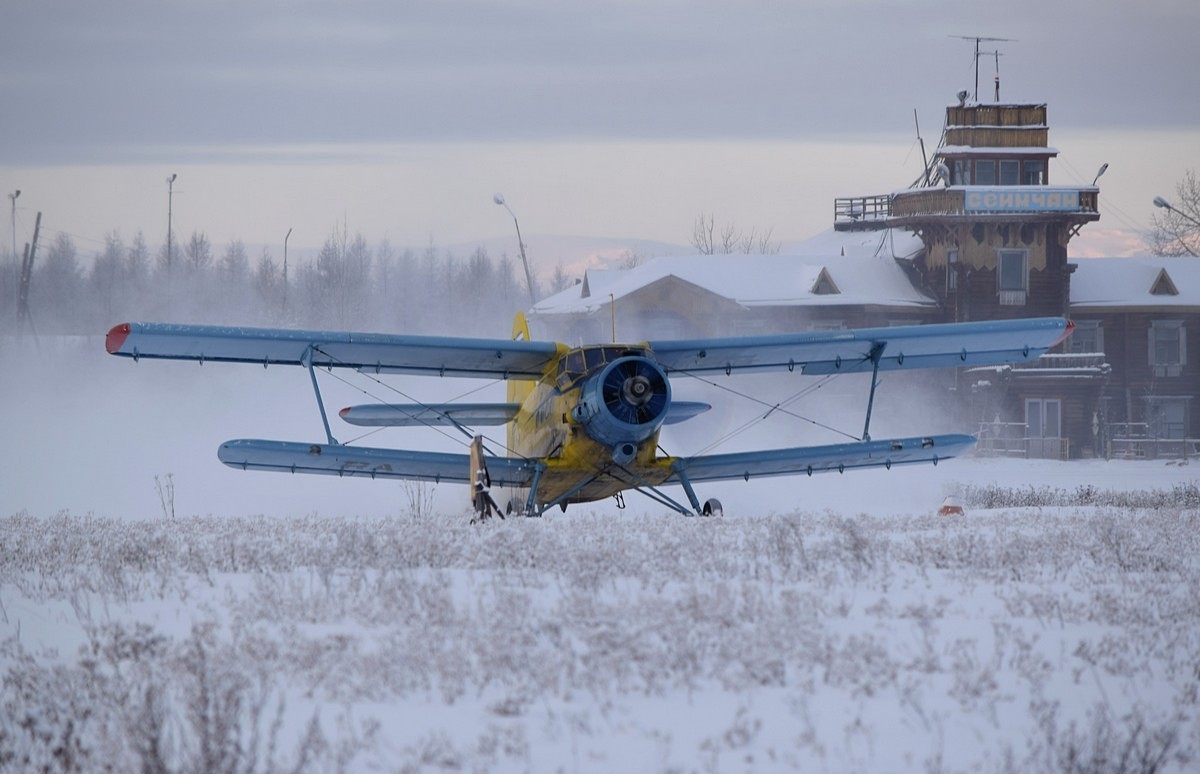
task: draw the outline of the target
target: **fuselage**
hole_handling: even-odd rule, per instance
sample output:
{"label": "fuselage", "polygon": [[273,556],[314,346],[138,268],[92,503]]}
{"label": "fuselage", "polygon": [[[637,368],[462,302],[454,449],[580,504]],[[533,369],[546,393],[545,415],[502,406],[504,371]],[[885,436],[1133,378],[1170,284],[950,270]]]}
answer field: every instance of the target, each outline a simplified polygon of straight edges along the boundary
{"label": "fuselage", "polygon": [[[538,504],[588,502],[613,496],[633,485],[659,485],[670,474],[669,461],[657,455],[659,433],[670,404],[670,388],[666,376],[645,347],[612,344],[581,347],[564,351],[538,382],[509,382],[509,402],[520,402],[521,410],[508,427],[509,455],[542,460],[547,465],[535,497]],[[514,490],[509,496],[520,505],[527,493]]]}

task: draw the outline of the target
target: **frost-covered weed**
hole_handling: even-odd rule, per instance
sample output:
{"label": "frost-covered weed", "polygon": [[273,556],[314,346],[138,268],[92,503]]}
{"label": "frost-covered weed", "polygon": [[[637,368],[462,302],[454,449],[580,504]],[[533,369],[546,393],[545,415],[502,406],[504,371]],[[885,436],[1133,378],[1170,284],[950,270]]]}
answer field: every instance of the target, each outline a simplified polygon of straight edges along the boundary
{"label": "frost-covered weed", "polygon": [[[804,513],[745,519],[682,519],[672,515],[519,519],[471,527],[462,519],[430,515],[368,520],[309,515],[288,519],[203,517],[131,522],[62,515],[40,520],[21,514],[0,521],[0,586],[7,636],[0,641],[0,748],[7,764],[86,768],[99,761],[148,770],[322,768],[373,762],[385,767],[529,768],[541,744],[592,738],[671,740],[660,767],[694,769],[769,744],[756,758],[832,769],[863,767],[862,749],[883,750],[875,736],[898,722],[909,730],[910,762],[933,761],[943,769],[1077,766],[1081,770],[1151,770],[1104,768],[1114,755],[1170,768],[1196,759],[1200,680],[1194,656],[1200,649],[1200,510],[1172,506],[1129,511],[1110,506],[977,512],[965,518],[846,516]],[[690,737],[657,714],[628,725],[614,720],[631,703],[700,703],[713,696],[741,697],[720,723]],[[80,633],[79,650],[52,648],[29,633],[31,608],[53,611]],[[990,743],[954,749],[953,723]],[[437,722],[439,708],[476,719],[460,728]]]}

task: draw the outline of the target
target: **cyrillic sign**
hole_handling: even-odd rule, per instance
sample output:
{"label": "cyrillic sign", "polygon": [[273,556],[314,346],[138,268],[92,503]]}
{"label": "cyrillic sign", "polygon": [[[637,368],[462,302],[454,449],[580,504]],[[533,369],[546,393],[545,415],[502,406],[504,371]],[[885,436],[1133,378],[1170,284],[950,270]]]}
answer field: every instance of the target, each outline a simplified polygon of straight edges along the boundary
{"label": "cyrillic sign", "polygon": [[1074,211],[1079,209],[1079,192],[1074,190],[1039,190],[1032,188],[1027,190],[1011,189],[1000,189],[993,191],[976,189],[966,191],[965,206],[966,211],[983,212],[1026,212],[1049,211]]}

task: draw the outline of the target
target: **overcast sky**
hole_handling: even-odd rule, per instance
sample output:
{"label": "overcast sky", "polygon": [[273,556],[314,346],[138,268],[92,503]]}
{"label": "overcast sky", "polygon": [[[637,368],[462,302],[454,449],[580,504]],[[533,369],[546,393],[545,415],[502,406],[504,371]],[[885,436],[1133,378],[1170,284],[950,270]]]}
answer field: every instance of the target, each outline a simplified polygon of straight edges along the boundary
{"label": "overcast sky", "polygon": [[[490,199],[503,190],[526,232],[686,241],[700,211],[794,240],[830,226],[833,197],[903,189],[921,172],[912,111],[918,110],[927,147],[936,146],[946,106],[960,88],[974,89],[972,43],[952,36],[980,35],[1015,39],[982,47],[1001,50],[1002,99],[1049,102],[1052,144],[1063,153],[1051,182],[1087,184],[1104,161],[1100,222],[1084,229],[1117,240],[1149,221],[1151,197],[1171,194],[1184,169],[1200,169],[1199,2],[1184,0],[971,3],[934,0],[897,3],[820,0],[808,2],[394,2],[179,2],[111,0],[104,2],[9,2],[0,30],[0,189],[23,191],[17,202],[17,242],[28,240],[36,211],[43,211],[46,227],[73,234],[85,253],[114,228],[128,239],[141,229],[152,246],[166,237],[167,174],[175,173],[175,228],[206,231],[217,247],[231,239],[274,244],[293,227],[292,245],[320,245],[336,224],[396,244],[449,243],[508,234],[512,221]],[[990,102],[995,60],[980,62],[980,99]]]}

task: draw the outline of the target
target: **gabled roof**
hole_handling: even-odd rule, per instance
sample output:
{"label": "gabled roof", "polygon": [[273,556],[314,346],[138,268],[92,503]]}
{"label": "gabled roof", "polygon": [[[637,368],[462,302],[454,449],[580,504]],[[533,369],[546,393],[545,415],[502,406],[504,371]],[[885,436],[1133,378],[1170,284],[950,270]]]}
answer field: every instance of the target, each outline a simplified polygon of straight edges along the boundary
{"label": "gabled roof", "polygon": [[673,277],[746,307],[779,306],[855,306],[864,305],[923,308],[935,305],[934,300],[916,289],[890,253],[877,255],[852,247],[846,254],[802,255],[798,254],[750,255],[744,254],[659,257],[632,269],[589,270],[582,282],[537,303],[533,310],[536,315],[571,314],[588,314],[608,305],[610,298],[619,300],[667,277]]}
{"label": "gabled roof", "polygon": [[1200,307],[1200,258],[1186,257],[1131,257],[1127,258],[1084,258],[1076,261],[1078,267],[1071,277],[1071,307]]}

